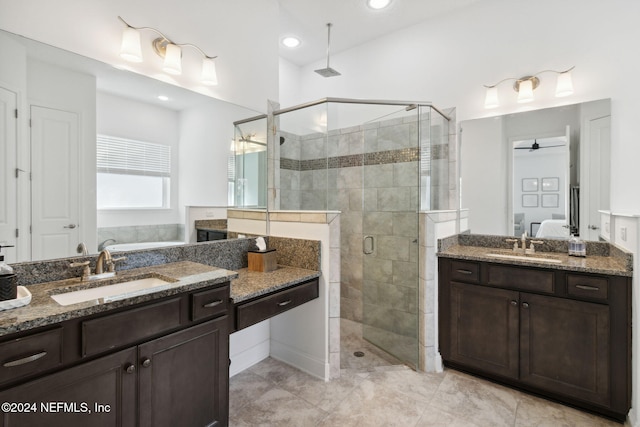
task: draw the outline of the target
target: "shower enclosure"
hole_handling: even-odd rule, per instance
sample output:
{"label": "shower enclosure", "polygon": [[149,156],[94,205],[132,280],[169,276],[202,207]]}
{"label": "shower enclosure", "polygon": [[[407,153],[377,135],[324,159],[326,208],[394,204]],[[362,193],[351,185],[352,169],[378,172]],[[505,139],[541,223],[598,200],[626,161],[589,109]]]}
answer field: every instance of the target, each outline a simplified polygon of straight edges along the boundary
{"label": "shower enclosure", "polygon": [[[419,211],[450,208],[449,165],[449,118],[427,103],[353,100],[328,98],[318,101],[273,112],[274,143],[269,154],[270,179],[269,210],[341,210],[341,317],[362,323],[364,338],[413,367],[418,366],[419,304]],[[248,126],[247,122],[235,126]]]}

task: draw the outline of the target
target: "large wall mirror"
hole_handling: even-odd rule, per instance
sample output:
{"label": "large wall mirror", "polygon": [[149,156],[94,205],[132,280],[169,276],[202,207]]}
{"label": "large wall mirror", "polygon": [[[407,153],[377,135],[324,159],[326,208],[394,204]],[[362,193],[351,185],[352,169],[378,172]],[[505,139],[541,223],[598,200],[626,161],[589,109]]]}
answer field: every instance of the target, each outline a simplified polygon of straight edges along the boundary
{"label": "large wall mirror", "polygon": [[0,153],[0,245],[15,245],[5,250],[8,262],[49,259],[76,255],[78,244],[82,241],[92,254],[116,232],[129,233],[134,241],[184,241],[185,206],[226,206],[229,186],[227,168],[231,143],[234,139],[234,121],[261,113],[169,84],[169,76],[160,76],[165,82],[116,68],[85,57],[0,30],[0,50],[4,53],[0,69]]}
{"label": "large wall mirror", "polygon": [[566,239],[572,233],[586,240],[598,240],[600,233],[600,210],[609,210],[610,171],[610,99],[460,122],[461,160],[461,207],[469,210],[469,227],[472,233],[495,235],[521,236],[524,232],[537,237]]}

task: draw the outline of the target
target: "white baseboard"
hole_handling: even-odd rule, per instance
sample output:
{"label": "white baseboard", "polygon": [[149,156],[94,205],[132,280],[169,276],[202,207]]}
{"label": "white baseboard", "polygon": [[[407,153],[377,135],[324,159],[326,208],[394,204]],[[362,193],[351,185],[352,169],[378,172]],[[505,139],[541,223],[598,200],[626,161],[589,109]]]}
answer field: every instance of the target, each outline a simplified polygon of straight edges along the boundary
{"label": "white baseboard", "polygon": [[309,374],[325,381],[330,380],[330,368],[328,360],[324,361],[304,352],[272,339],[270,354],[273,358],[281,361],[297,368]]}
{"label": "white baseboard", "polygon": [[628,414],[627,419],[627,423],[626,421],[625,426],[627,425],[631,427],[640,427],[640,423],[638,421],[638,415],[636,409],[632,407]]}
{"label": "white baseboard", "polygon": [[231,355],[231,364],[229,368],[229,378],[247,369],[265,359],[269,357],[270,349],[270,344],[268,339],[267,339],[237,354]]}

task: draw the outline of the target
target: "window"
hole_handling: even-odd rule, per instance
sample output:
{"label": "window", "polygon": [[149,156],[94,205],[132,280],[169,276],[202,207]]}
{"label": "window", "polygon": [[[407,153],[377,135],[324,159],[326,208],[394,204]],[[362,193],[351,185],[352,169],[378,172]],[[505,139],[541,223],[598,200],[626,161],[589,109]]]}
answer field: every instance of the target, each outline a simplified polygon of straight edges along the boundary
{"label": "window", "polygon": [[171,146],[101,135],[97,136],[97,209],[104,209],[170,208],[169,202],[171,166]]}

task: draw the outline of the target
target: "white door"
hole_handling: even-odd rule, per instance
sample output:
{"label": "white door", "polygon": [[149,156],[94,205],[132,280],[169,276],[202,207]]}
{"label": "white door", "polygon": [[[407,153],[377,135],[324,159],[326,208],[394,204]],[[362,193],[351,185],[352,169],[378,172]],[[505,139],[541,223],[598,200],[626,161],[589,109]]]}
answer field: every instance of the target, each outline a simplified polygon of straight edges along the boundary
{"label": "white door", "polygon": [[80,214],[79,203],[79,119],[76,113],[35,106],[31,106],[32,213],[32,259],[37,260],[72,256],[76,254],[75,250],[79,242],[79,218]]}
{"label": "white door", "polygon": [[[17,180],[16,175],[17,159],[16,155],[17,143],[17,94],[6,89],[0,87],[0,245],[16,245],[17,216]],[[2,250],[6,261],[11,263],[16,261],[16,248],[7,248]]]}
{"label": "white door", "polygon": [[585,217],[580,219],[581,229],[581,236],[585,233],[583,238],[590,240],[598,240],[601,233],[600,226],[600,217],[599,210],[609,210],[610,176],[610,160],[611,124],[610,116],[589,120],[589,149],[589,158],[588,169],[581,177],[581,185],[587,194],[580,198],[587,204],[582,211],[586,213]]}

